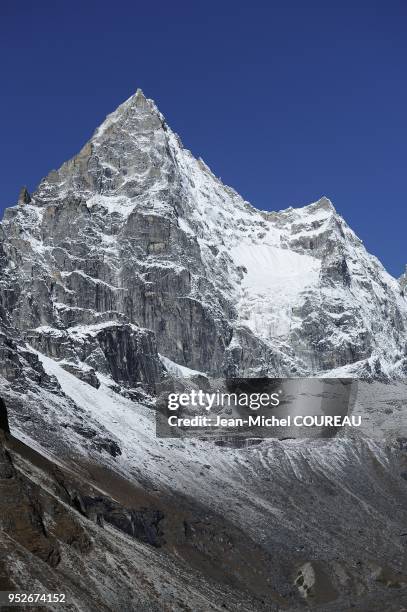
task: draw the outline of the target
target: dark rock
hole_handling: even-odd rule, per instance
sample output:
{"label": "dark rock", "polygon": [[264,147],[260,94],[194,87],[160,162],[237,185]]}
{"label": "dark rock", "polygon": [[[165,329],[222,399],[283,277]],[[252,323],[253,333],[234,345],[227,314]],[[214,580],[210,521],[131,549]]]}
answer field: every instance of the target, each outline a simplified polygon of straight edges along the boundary
{"label": "dark rock", "polygon": [[93,368],[84,368],[77,365],[73,363],[65,363],[61,364],[64,369],[69,372],[75,376],[79,379],[97,389],[100,387],[100,382]]}
{"label": "dark rock", "polygon": [[93,439],[93,446],[99,451],[104,451],[111,455],[112,457],[116,457],[122,454],[120,447],[117,442],[109,438],[103,438],[99,436]]}
{"label": "dark rock", "polygon": [[22,187],[19,194],[18,202],[20,205],[29,204],[31,201],[31,197],[26,187]]}
{"label": "dark rock", "polygon": [[0,396],[0,430],[1,430],[6,434],[10,434],[10,433],[7,410],[6,405],[3,399]]}

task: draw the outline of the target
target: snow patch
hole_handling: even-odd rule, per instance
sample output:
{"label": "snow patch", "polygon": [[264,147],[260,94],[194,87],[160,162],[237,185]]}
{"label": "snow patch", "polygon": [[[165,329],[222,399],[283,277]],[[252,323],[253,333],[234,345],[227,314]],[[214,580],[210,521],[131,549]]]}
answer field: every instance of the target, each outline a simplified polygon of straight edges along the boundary
{"label": "snow patch", "polygon": [[263,338],[280,337],[286,336],[289,332],[292,324],[292,306],[300,301],[301,294],[309,288],[315,287],[318,282],[321,264],[320,260],[308,255],[298,253],[266,244],[254,244],[250,242],[242,242],[230,250],[230,254],[236,265],[241,267],[243,277],[241,282],[242,292],[238,307],[242,322]]}
{"label": "snow patch", "polygon": [[188,368],[188,367],[180,365],[175,362],[164,356],[159,354],[159,357],[162,363],[168,372],[172,375],[179,378],[190,378],[197,375],[201,375],[205,376],[206,375],[202,372]]}

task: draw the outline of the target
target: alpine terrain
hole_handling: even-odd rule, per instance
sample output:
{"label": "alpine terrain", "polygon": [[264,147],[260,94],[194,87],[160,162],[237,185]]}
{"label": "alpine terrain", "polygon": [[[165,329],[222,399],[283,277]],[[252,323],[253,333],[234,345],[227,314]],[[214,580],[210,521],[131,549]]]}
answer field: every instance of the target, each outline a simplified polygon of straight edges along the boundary
{"label": "alpine terrain", "polygon": [[[65,592],[67,604],[47,604],[46,609],[81,611],[272,611],[276,610],[365,611],[398,611],[407,605],[407,312],[406,277],[396,281],[368,251],[326,197],[305,207],[272,212],[258,211],[218,179],[201,159],[195,159],[170,129],[154,103],[139,90],[106,119],[78,154],[43,179],[33,195],[23,188],[16,205],[6,210],[0,226],[0,451],[0,591]],[[350,377],[359,381],[353,412],[362,416],[362,428],[343,431],[332,439],[265,440],[244,446],[197,439],[157,439],[154,416],[159,395],[187,384],[191,389],[210,384],[210,377]]]}

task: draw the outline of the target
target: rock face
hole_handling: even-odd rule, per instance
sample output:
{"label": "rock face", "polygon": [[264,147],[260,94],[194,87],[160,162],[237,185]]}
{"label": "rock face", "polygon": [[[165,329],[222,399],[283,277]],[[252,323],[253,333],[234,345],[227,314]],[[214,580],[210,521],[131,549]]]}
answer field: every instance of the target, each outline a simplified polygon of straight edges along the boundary
{"label": "rock face", "polygon": [[95,372],[108,375],[116,382],[129,387],[136,387],[142,384],[154,391],[155,384],[165,376],[165,370],[158,356],[155,337],[152,331],[139,328],[138,326],[113,321],[94,325],[72,327],[67,330],[59,330],[54,328],[42,327],[25,332],[25,337],[31,346],[40,352],[62,361],[64,367],[81,378],[93,379],[92,386],[99,386]]}
{"label": "rock face", "polygon": [[20,478],[13,464],[10,454],[5,445],[9,435],[8,417],[4,401],[0,399],[0,487],[1,491],[0,512],[0,541],[5,533],[18,544],[22,544],[27,550],[52,567],[56,567],[60,560],[60,553],[57,541],[52,536],[47,534],[44,524],[44,517],[36,491]]}

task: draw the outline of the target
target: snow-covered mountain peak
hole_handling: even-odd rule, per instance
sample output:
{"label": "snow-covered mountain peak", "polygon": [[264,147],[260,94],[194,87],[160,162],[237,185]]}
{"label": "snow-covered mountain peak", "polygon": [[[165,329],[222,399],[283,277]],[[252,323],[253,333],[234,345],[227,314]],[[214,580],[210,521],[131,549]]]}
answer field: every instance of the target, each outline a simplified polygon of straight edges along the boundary
{"label": "snow-covered mountain peak", "polygon": [[53,171],[43,179],[34,195],[34,203],[41,205],[51,202],[56,203],[67,198],[78,198],[84,201],[96,194],[117,196],[136,197],[140,194],[140,186],[143,182],[143,190],[148,188],[160,178],[165,184],[171,169],[163,166],[161,162],[165,161],[168,144],[164,119],[152,100],[147,99],[139,88],[135,93],[110,114],[96,130],[92,137],[75,157],[63,164],[59,170]]}
{"label": "snow-covered mountain peak", "polygon": [[192,370],[234,374],[310,374],[359,363],[366,361],[380,353],[388,371],[403,364],[407,322],[407,303],[399,284],[385,271],[378,260],[367,253],[363,245],[326,196],[304,207],[270,212],[256,210],[232,188],[225,186],[202,160],[194,158],[167,125],[154,103],[139,90],[110,114],[79,153],[43,180],[30,200],[25,194],[16,208],[7,210],[2,226],[5,279],[19,290],[9,314],[16,327],[34,336],[37,350],[55,351],[51,343],[69,341],[74,358],[80,360],[74,327],[107,324],[110,333],[126,335],[134,324],[152,331],[161,356]]}
{"label": "snow-covered mountain peak", "polygon": [[318,200],[310,204],[296,209],[298,213],[308,216],[314,220],[322,220],[330,218],[333,216],[339,216],[331,200],[327,196],[323,196]]}
{"label": "snow-covered mountain peak", "polygon": [[[154,116],[159,118],[162,123],[164,119],[153,100],[146,98],[142,90],[138,88],[135,94],[131,96],[114,111],[108,115],[104,121],[96,130],[90,142],[96,142],[103,141],[103,136],[110,131],[113,127],[120,128],[124,131],[128,130],[131,134],[136,135],[135,129],[131,129],[131,123],[132,119],[136,118],[140,121],[142,117]],[[141,123],[137,126],[141,129]]]}
{"label": "snow-covered mountain peak", "polygon": [[323,196],[314,202],[305,206],[299,207],[290,207],[286,209],[281,210],[280,213],[289,214],[291,213],[296,214],[306,215],[323,218],[333,214],[336,214],[336,210],[331,200],[327,196]]}

